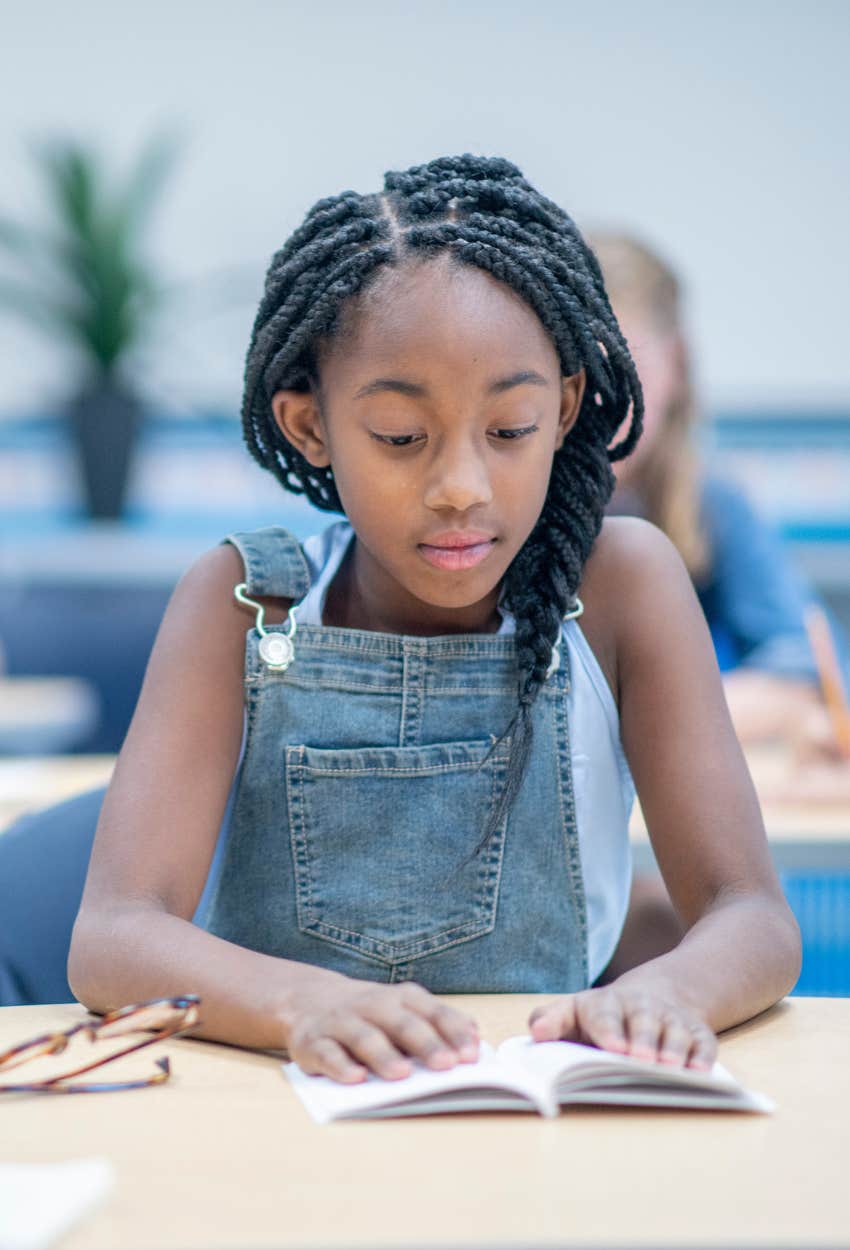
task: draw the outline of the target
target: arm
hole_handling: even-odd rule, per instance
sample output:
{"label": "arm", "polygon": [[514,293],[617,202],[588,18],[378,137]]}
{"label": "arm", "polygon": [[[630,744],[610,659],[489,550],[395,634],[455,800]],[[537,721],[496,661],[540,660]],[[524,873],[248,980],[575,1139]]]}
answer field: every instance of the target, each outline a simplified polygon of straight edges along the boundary
{"label": "arm", "polygon": [[581,1035],[608,1048],[699,1065],[711,1062],[715,1047],[712,1031],[725,1029],[764,1010],[792,988],[800,968],[800,935],[773,868],[755,793],[729,717],[708,631],[686,572],[672,545],[657,531],[639,520],[610,521],[588,568],[582,595],[588,608],[586,632],[619,697],[622,741],[634,776],[658,864],[676,910],[687,932],[675,950],[623,974],[608,986],[586,992],[534,1016],[534,1036]]}
{"label": "arm", "polygon": [[[416,986],[384,986],[354,981],[333,972],[247,950],[203,931],[190,922],[204,885],[238,757],[243,723],[242,674],[245,634],[252,618],[233,602],[233,586],[244,578],[240,557],[231,546],[221,546],[203,557],[180,582],[166,613],[149,664],[139,702],[102,809],[83,898],[71,944],[68,973],[73,992],[94,1011],[105,1011],[128,1002],[189,992],[200,994],[204,1005],[197,1036],[258,1048],[287,1048],[302,1066],[347,1080],[363,1079],[368,1067],[390,1077],[408,1074],[406,1055],[414,1055],[437,1067],[450,1066],[475,1045],[472,1022]],[[285,607],[278,603],[267,619],[285,620]]]}
{"label": "arm", "polygon": [[804,624],[805,590],[777,536],[755,512],[742,492],[729,483],[710,478],[704,483],[702,507],[712,554],[709,584],[699,589],[708,620],[730,638],[738,655],[738,667],[723,674],[727,700],[739,741],[752,742],[778,736],[788,737],[819,702],[817,675]]}

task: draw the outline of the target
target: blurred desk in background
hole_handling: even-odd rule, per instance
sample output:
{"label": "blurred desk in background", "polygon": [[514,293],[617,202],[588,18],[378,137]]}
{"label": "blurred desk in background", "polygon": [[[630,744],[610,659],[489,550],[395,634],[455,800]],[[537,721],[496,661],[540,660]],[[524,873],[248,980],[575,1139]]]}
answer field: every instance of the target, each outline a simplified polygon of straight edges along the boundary
{"label": "blurred desk in background", "polygon": [[0,833],[21,815],[61,802],[85,791],[106,785],[110,780],[115,762],[115,756],[78,755],[11,758],[0,759]]}
{"label": "blurred desk in background", "polygon": [[90,683],[75,677],[26,677],[0,676],[0,756],[35,755],[51,755],[67,752],[89,737],[97,725],[100,711],[98,698]]}
{"label": "blurred desk in background", "polygon": [[[797,866],[850,869],[850,784],[844,796],[807,801],[781,801],[775,797],[777,780],[794,770],[788,751],[780,744],[751,748],[746,751],[747,763],[757,792],[772,853],[778,868],[793,868]],[[646,826],[640,805],[636,802],[629,825],[637,867],[643,867],[654,863]],[[846,772],[850,781],[850,764]],[[805,769],[799,775],[805,779]]]}
{"label": "blurred desk in background", "polygon": [[[748,750],[747,759],[761,804],[771,855],[786,897],[800,927],[803,944],[803,964],[795,995],[850,996],[850,785],[841,799],[835,787],[831,801],[824,797],[809,801],[781,802],[775,798],[777,781],[795,773],[787,752],[780,747]],[[630,828],[636,872],[655,870],[655,861],[640,807],[636,804]],[[801,784],[807,780],[806,772],[798,773]]]}

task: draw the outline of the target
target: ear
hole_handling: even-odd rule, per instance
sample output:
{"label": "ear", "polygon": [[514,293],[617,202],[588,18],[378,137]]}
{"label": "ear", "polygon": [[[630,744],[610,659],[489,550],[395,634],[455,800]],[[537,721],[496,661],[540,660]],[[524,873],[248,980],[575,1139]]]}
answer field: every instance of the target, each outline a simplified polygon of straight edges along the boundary
{"label": "ear", "polygon": [[562,394],[556,441],[556,450],[561,448],[567,435],[573,427],[579,415],[586,385],[586,374],[584,368],[577,373],[562,378]]}
{"label": "ear", "polygon": [[276,424],[286,439],[315,467],[325,467],[330,465],[330,455],[318,403],[313,393],[289,390],[281,390],[274,394],[271,401],[272,411]]}

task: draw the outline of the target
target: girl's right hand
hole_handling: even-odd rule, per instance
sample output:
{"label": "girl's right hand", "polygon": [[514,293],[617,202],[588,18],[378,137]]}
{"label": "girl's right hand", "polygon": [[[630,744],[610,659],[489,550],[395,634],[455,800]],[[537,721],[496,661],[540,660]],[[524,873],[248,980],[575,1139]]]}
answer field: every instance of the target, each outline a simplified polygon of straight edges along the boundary
{"label": "girl's right hand", "polygon": [[307,1073],[324,1075],[348,1084],[363,1081],[370,1072],[390,1081],[406,1077],[412,1073],[411,1059],[437,1070],[454,1067],[458,1062],[473,1062],[478,1058],[479,1038],[477,1025],[469,1016],[447,1005],[416,983],[383,984],[357,980],[318,969],[289,998],[286,1011],[287,1048],[291,1058]]}

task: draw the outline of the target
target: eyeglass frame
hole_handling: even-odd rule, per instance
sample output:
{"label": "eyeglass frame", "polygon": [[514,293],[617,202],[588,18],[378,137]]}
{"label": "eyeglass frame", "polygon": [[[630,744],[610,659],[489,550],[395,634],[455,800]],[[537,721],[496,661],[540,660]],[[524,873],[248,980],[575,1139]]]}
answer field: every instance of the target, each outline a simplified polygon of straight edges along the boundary
{"label": "eyeglass frame", "polygon": [[[77,1068],[71,1072],[39,1081],[0,1085],[0,1093],[67,1093],[103,1092],[142,1088],[160,1084],[169,1078],[171,1071],[169,1057],[157,1059],[154,1066],[160,1071],[150,1077],[127,1081],[68,1084],[63,1083],[156,1043],[184,1033],[198,1023],[201,999],[195,993],[149,1000],[117,1009],[96,1018],[90,1018],[61,1031],[39,1035],[0,1052],[0,1078],[4,1071],[48,1055],[62,1054],[72,1037],[85,1033],[93,1043],[101,1030],[152,1007],[165,1006],[182,1012],[171,1025],[153,1031],[153,1035],[123,1049]],[[15,1055],[43,1044],[45,1048],[30,1056],[8,1064]]]}

